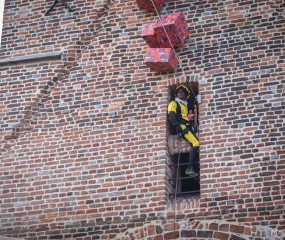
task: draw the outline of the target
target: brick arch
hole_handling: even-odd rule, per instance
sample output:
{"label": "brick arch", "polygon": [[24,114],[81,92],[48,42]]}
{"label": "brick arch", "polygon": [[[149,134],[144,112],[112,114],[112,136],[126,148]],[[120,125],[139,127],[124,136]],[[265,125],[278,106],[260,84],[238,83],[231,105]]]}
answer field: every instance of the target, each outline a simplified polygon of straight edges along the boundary
{"label": "brick arch", "polygon": [[137,228],[131,231],[126,231],[122,237],[121,237],[117,239],[124,240],[137,240],[142,239],[140,240],[145,240],[150,237],[154,237],[151,239],[158,240],[162,240],[163,238],[163,227],[162,229],[161,225],[149,224],[149,225],[141,227],[142,228]]}
{"label": "brick arch", "polygon": [[174,223],[168,223],[158,222],[150,224],[137,228],[131,230],[127,230],[122,236],[119,236],[115,239],[126,240],[146,240],[150,239],[153,240],[176,239],[206,239],[234,240],[245,240],[251,237],[263,238],[265,237],[270,238],[270,237],[281,240],[282,233],[267,226],[251,226],[220,220],[215,221],[209,220],[198,220],[190,221],[184,220],[186,221],[181,221],[175,224],[175,231],[173,231],[174,227]]}
{"label": "brick arch", "polygon": [[238,240],[249,239],[249,237],[264,237],[271,238],[276,237],[277,240],[282,235],[281,232],[275,230],[268,226],[251,226],[240,223],[231,222],[223,220],[193,220],[188,228],[181,231],[181,238],[186,237],[195,238],[197,237],[203,239],[203,238],[207,239],[211,238],[225,240],[223,239]]}
{"label": "brick arch", "polygon": [[227,239],[234,240],[243,240],[248,239],[248,236],[242,236],[229,232],[225,233],[227,232],[208,230],[204,230],[202,229],[197,231],[193,230],[182,230],[180,234],[180,238],[187,238],[192,239],[190,238],[209,239],[218,239],[223,240]]}
{"label": "brick arch", "polygon": [[[174,223],[168,223],[163,225],[163,223],[159,224],[152,224],[138,228],[137,228],[132,231],[126,231],[123,236],[117,239],[124,240],[140,240],[151,239],[155,240],[170,239],[189,238],[210,239],[214,238],[223,240],[227,239],[238,240],[248,239],[248,236],[251,234],[250,227],[240,226],[242,225],[229,224],[221,223],[223,224],[213,223],[209,223],[209,221],[202,222],[198,221],[191,221],[191,226],[185,221],[175,224],[175,231],[173,231],[174,227]],[[186,229],[185,226],[189,226]]]}

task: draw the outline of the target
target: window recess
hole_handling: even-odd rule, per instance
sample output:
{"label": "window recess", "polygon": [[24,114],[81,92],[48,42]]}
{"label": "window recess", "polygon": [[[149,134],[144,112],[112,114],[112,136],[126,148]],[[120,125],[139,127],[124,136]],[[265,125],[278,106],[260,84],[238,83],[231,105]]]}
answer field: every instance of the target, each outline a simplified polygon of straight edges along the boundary
{"label": "window recess", "polygon": [[[191,147],[190,143],[185,139],[177,135],[168,118],[167,126],[168,124],[168,148],[171,158],[171,162],[168,166],[171,172],[171,175],[168,180],[173,190],[169,195],[172,196],[178,196],[182,197],[192,195],[196,195],[200,193],[200,176],[193,178],[185,174],[185,171],[188,166],[189,159]],[[198,82],[188,82],[184,85],[188,87],[191,93],[190,98],[186,101],[188,101],[188,108],[191,112],[196,114],[196,122],[198,126],[198,100],[200,103],[200,97],[198,94]],[[194,169],[198,172],[200,172],[200,164],[199,155],[198,153],[194,163]],[[178,85],[172,85],[169,90],[169,96],[174,96],[174,91]],[[199,131],[199,127],[197,126],[196,130]],[[198,137],[198,132],[194,133]],[[170,102],[173,99],[169,99]]]}

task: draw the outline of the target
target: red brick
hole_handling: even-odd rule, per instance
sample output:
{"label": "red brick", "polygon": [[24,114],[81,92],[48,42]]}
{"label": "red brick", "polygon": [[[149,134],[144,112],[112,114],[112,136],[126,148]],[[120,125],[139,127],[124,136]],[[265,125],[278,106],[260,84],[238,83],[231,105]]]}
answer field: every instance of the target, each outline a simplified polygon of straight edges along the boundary
{"label": "red brick", "polygon": [[219,239],[228,240],[230,235],[226,233],[218,232],[214,232],[214,233],[213,237],[217,239]]}

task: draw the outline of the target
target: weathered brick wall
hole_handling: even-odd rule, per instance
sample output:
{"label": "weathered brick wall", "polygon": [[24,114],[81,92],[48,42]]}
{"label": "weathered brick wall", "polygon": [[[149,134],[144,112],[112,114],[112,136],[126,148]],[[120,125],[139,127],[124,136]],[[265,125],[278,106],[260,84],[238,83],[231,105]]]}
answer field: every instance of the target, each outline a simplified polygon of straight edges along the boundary
{"label": "weathered brick wall", "polygon": [[[179,55],[181,66],[175,74],[163,74],[152,72],[142,64],[147,46],[139,35],[142,24],[157,20],[157,15],[137,9],[136,1],[65,1],[75,10],[69,13],[59,2],[48,16],[43,15],[51,5],[50,1],[5,1],[5,8],[0,67],[1,74],[0,105],[1,126],[0,201],[0,234],[28,239],[159,239],[271,239],[281,239],[284,234],[284,154],[284,100],[285,34],[284,1],[244,1],[240,0],[222,1],[169,1],[166,13],[184,11],[191,33],[185,44],[176,50]],[[186,77],[198,81],[202,102],[199,107],[200,113],[200,132],[201,192],[199,196],[171,200],[168,194],[172,190],[168,183],[171,172],[167,165],[170,159],[167,149],[166,109],[170,85],[186,82]]]}
{"label": "weathered brick wall", "polygon": [[[27,2],[29,1],[7,1],[5,4],[5,13],[3,26],[1,56],[1,86],[3,91],[0,114],[4,121],[1,126],[2,132],[0,137],[10,140],[18,137],[19,133],[29,129],[32,116],[44,103],[58,80],[69,74],[70,67],[73,66],[77,58],[81,58],[81,51],[88,46],[92,38],[101,28],[101,18],[105,15],[110,3],[109,1],[96,1],[94,2],[78,1],[74,7],[74,12],[70,13],[64,10],[64,8],[59,2],[47,17],[44,13],[53,5],[47,1]],[[5,140],[0,151],[4,152],[11,146]],[[60,61],[50,54],[57,53],[61,55]]]}

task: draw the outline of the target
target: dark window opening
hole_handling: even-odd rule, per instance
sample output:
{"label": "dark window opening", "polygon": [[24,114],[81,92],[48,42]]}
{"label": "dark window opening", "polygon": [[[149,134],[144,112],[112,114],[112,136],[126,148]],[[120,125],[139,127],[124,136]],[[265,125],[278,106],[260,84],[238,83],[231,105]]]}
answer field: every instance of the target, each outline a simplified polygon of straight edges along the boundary
{"label": "dark window opening", "polygon": [[[189,153],[183,153],[181,154],[180,155],[180,160],[179,158],[179,154],[175,154],[173,157],[173,163],[169,165],[169,166],[173,173],[173,177],[169,179],[170,180],[172,185],[175,190],[175,192],[170,194],[171,195],[176,195],[178,196],[191,194],[195,194],[200,192],[200,181],[199,177],[193,178],[192,178],[184,173],[188,165],[189,157]],[[199,156],[198,155],[194,163],[194,168],[198,173],[200,170]],[[179,161],[179,166],[178,164]]]}
{"label": "dark window opening", "polygon": [[[176,133],[174,128],[168,118],[167,126],[168,124],[168,134],[171,135],[171,141],[175,141],[171,147],[176,149],[170,151],[171,159],[171,163],[169,164],[169,168],[171,172],[171,175],[169,179],[170,184],[173,190],[170,194],[170,196],[186,196],[195,194],[196,195],[200,193],[200,176],[193,178],[186,174],[185,171],[188,166],[189,159],[190,153],[190,144],[184,139],[180,139]],[[198,125],[198,104],[197,100],[198,90],[198,82],[188,82],[183,85],[187,86],[191,93],[190,98],[187,100],[188,104],[188,110],[193,113],[197,114],[196,122],[197,126],[194,130],[198,131],[194,134],[199,138],[198,133],[199,128]],[[200,164],[199,153],[198,153],[194,162],[194,168],[196,172],[200,172]],[[174,85],[169,88],[169,96],[171,96],[169,103],[173,98],[175,89],[179,85]],[[183,143],[181,146],[181,141]],[[188,144],[187,146],[184,144]]]}

